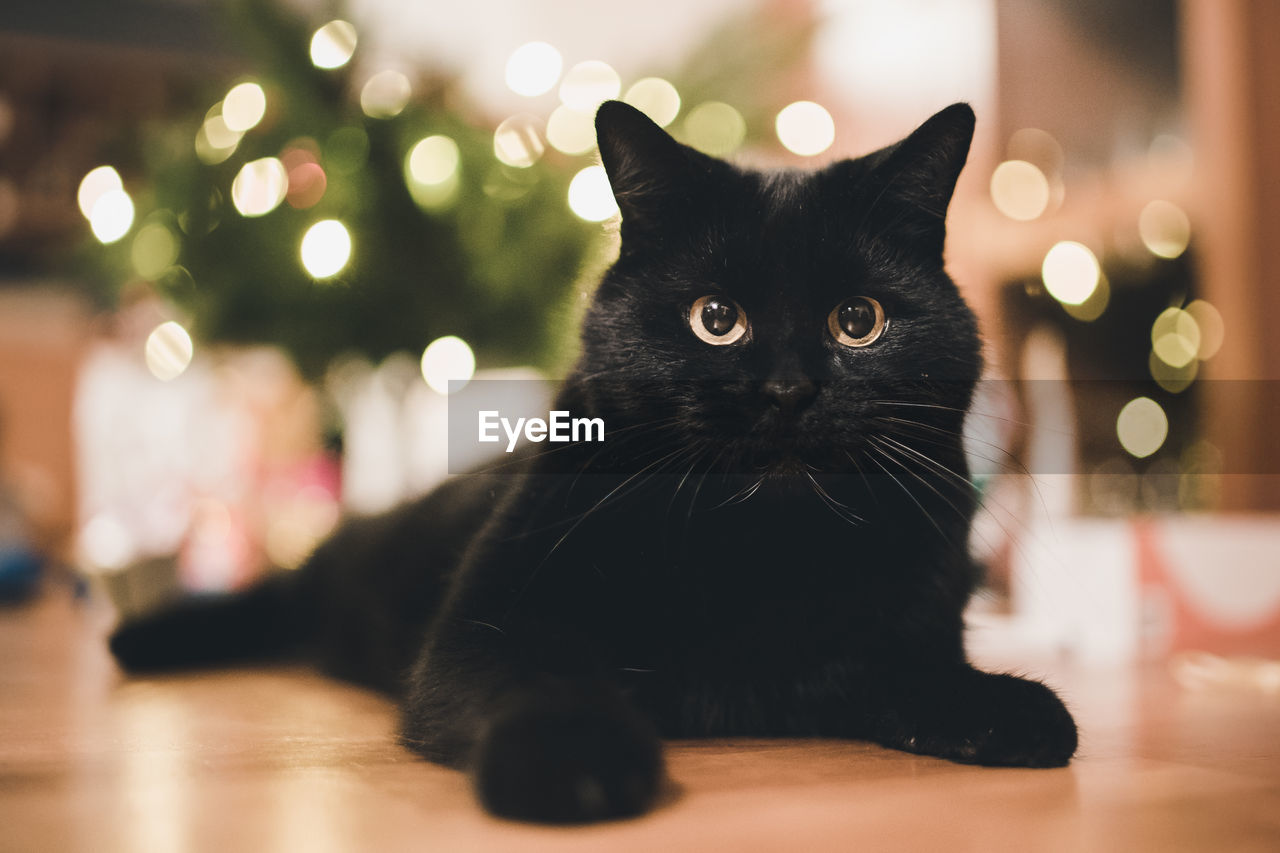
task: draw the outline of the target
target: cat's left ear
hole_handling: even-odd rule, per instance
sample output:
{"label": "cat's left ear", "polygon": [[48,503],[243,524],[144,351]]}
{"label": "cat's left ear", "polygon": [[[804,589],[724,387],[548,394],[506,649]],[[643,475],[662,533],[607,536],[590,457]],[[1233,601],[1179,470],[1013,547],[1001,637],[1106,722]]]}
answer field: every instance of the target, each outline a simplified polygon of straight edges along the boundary
{"label": "cat's left ear", "polygon": [[941,255],[945,236],[945,218],[959,176],[965,164],[972,140],[975,124],[974,112],[968,104],[956,103],[938,112],[902,141],[871,156],[874,163],[870,181],[880,206],[887,202],[898,209],[892,211],[878,210],[875,215],[893,219],[900,223],[899,231],[917,240],[921,249]]}

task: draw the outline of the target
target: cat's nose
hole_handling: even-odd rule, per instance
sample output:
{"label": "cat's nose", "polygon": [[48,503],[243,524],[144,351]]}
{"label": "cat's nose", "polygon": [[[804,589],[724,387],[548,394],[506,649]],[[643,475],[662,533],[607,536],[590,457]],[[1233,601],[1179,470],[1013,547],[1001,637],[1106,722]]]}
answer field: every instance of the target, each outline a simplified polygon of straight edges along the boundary
{"label": "cat's nose", "polygon": [[764,393],[771,403],[784,413],[793,414],[805,408],[815,397],[818,389],[815,383],[808,379],[772,379],[765,382],[762,388]]}

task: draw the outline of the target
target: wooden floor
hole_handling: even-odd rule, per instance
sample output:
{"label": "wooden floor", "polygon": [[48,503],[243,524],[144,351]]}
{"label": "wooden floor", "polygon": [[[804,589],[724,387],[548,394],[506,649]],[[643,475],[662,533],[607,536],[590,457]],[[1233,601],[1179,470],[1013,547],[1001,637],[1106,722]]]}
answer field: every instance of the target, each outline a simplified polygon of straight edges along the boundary
{"label": "wooden floor", "polygon": [[578,829],[549,829],[496,821],[477,810],[463,775],[419,761],[394,743],[394,707],[382,698],[301,671],[274,669],[129,680],[115,670],[102,645],[110,615],[54,590],[34,605],[0,611],[0,851],[263,851],[530,850],[563,851],[946,850],[1280,851],[1280,696],[1242,689],[1184,691],[1160,668],[1103,672],[1059,669],[1054,674],[1084,731],[1080,757],[1066,770],[971,768],[848,742],[752,741],[675,743],[669,748],[670,792],[659,811],[640,820]]}

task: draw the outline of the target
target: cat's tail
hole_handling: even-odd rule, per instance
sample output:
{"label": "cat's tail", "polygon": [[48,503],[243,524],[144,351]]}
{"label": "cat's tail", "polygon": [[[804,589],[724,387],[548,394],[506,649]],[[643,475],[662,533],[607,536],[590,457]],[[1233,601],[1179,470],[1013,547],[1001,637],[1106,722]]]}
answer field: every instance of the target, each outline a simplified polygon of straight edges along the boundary
{"label": "cat's tail", "polygon": [[246,590],[230,594],[189,598],[154,613],[124,621],[109,638],[109,649],[123,668],[132,671],[152,671],[184,667],[221,665],[287,657],[302,650],[310,634],[310,608],[304,606],[301,575],[296,572],[276,572]]}

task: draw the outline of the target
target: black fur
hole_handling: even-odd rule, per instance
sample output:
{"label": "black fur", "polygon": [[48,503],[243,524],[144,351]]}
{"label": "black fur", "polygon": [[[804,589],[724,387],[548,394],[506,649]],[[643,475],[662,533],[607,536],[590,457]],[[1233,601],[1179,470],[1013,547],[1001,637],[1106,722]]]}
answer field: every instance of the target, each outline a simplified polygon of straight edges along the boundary
{"label": "black fur", "polygon": [[[521,465],[460,477],[388,517],[354,522],[339,531],[290,582],[293,616],[282,618],[331,673],[403,694],[403,742],[432,761],[468,769],[483,804],[498,815],[544,822],[580,822],[639,814],[651,807],[661,784],[661,736],[791,735],[857,738],[962,762],[1041,767],[1065,765],[1077,746],[1073,719],[1053,692],[1039,682],[976,671],[966,662],[961,617],[974,579],[965,544],[975,504],[959,436],[981,364],[976,323],[942,266],[945,213],[972,136],[973,114],[965,104],[943,110],[897,146],[811,172],[747,172],[679,145],[635,109],[607,102],[596,117],[600,149],[622,212],[622,253],[601,284],[583,324],[581,357],[555,407],[606,420],[606,444],[538,445]],[[183,649],[211,650],[212,619],[201,620],[199,641],[164,616],[120,629],[112,648],[127,667],[176,662]],[[861,349],[837,344],[826,326],[832,308],[856,294],[878,299],[890,321],[882,338]],[[706,344],[690,331],[690,304],[706,294],[734,300],[751,323],[747,337],[729,347]]]}

